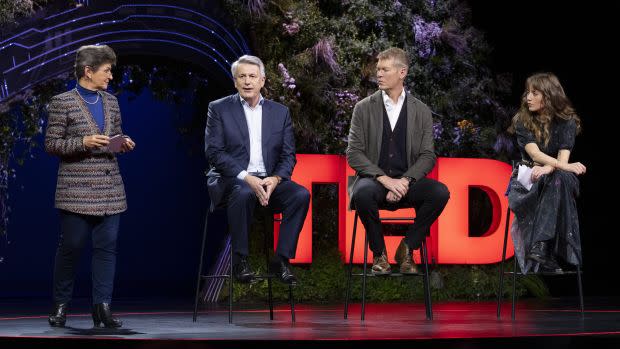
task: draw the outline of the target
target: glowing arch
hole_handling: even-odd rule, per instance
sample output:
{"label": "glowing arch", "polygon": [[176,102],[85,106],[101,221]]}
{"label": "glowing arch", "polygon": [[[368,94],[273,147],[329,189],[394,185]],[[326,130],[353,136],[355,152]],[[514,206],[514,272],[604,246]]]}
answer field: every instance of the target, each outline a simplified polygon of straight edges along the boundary
{"label": "glowing arch", "polygon": [[250,52],[247,44],[238,31],[232,31],[208,14],[214,12],[222,18],[221,10],[213,8],[206,8],[205,1],[184,1],[179,5],[161,4],[156,1],[136,1],[129,4],[124,1],[79,1],[80,6],[44,18],[36,24],[40,26],[29,28],[0,42],[0,103],[42,82],[71,71],[76,49],[85,44],[110,44],[119,55],[135,54],[163,56],[198,65],[223,76],[230,76],[229,68],[231,63],[240,56]]}

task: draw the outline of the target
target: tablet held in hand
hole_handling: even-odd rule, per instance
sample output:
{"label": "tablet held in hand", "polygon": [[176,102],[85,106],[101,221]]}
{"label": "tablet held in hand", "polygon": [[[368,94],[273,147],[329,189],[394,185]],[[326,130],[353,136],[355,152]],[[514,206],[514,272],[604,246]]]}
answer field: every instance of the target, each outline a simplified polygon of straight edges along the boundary
{"label": "tablet held in hand", "polygon": [[127,138],[129,138],[128,136],[120,134],[110,137],[109,140],[108,149],[110,152],[117,153],[122,151],[122,145],[125,143]]}

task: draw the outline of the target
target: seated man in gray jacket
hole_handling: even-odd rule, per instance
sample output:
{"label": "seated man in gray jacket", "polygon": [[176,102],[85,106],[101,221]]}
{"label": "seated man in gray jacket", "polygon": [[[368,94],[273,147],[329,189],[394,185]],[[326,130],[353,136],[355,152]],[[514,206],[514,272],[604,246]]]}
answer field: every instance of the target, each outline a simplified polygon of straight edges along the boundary
{"label": "seated man in gray jacket", "polygon": [[379,214],[379,209],[395,210],[400,208],[415,207],[416,217],[396,251],[395,258],[400,267],[400,272],[406,274],[417,274],[417,268],[412,259],[412,251],[419,248],[430,231],[430,227],[442,212],[449,199],[449,191],[445,185],[432,179],[424,177],[433,169],[436,159],[433,142],[433,123],[430,108],[404,90],[404,82],[408,69],[408,56],[401,48],[390,48],[380,53],[377,58],[377,80],[380,90],[357,103],[353,112],[346,154],[348,163],[356,172],[356,178],[349,188],[352,208],[356,209],[367,232],[370,246],[374,254],[372,272],[378,275],[391,273],[391,268],[387,258]]}

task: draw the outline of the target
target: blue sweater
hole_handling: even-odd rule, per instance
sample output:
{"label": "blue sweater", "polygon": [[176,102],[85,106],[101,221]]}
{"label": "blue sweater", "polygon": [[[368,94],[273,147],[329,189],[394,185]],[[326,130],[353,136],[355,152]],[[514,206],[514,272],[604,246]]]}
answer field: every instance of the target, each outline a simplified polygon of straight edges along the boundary
{"label": "blue sweater", "polygon": [[77,91],[83,99],[87,102],[86,104],[89,110],[95,121],[99,127],[100,131],[103,132],[105,124],[103,104],[101,95],[99,95],[98,91],[94,91],[87,89],[83,87],[78,83],[76,86]]}

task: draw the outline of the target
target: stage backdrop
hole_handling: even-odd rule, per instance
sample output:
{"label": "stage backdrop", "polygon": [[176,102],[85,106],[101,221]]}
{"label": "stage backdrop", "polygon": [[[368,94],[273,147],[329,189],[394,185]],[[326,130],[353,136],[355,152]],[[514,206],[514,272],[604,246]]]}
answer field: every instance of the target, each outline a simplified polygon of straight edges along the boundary
{"label": "stage backdrop", "polygon": [[[178,129],[183,122],[182,115],[192,115],[192,104],[179,105],[158,101],[147,89],[132,101],[127,101],[131,94],[123,94],[119,96],[124,132],[132,137],[138,145],[133,152],[118,157],[127,192],[129,209],[122,215],[120,233],[115,296],[127,296],[190,295],[194,284],[204,212],[208,201],[204,176],[206,164],[202,151],[188,152],[189,141],[182,136]],[[26,296],[41,297],[51,296],[51,280],[54,257],[59,231],[58,211],[53,208],[56,176],[58,160],[37,147],[32,155],[18,171],[17,176],[11,186],[10,199],[12,211],[9,227],[9,244],[3,253],[4,260],[0,267],[0,297]],[[90,296],[90,254],[86,248],[77,279],[76,296]],[[38,142],[42,143],[44,137],[40,136]]]}

